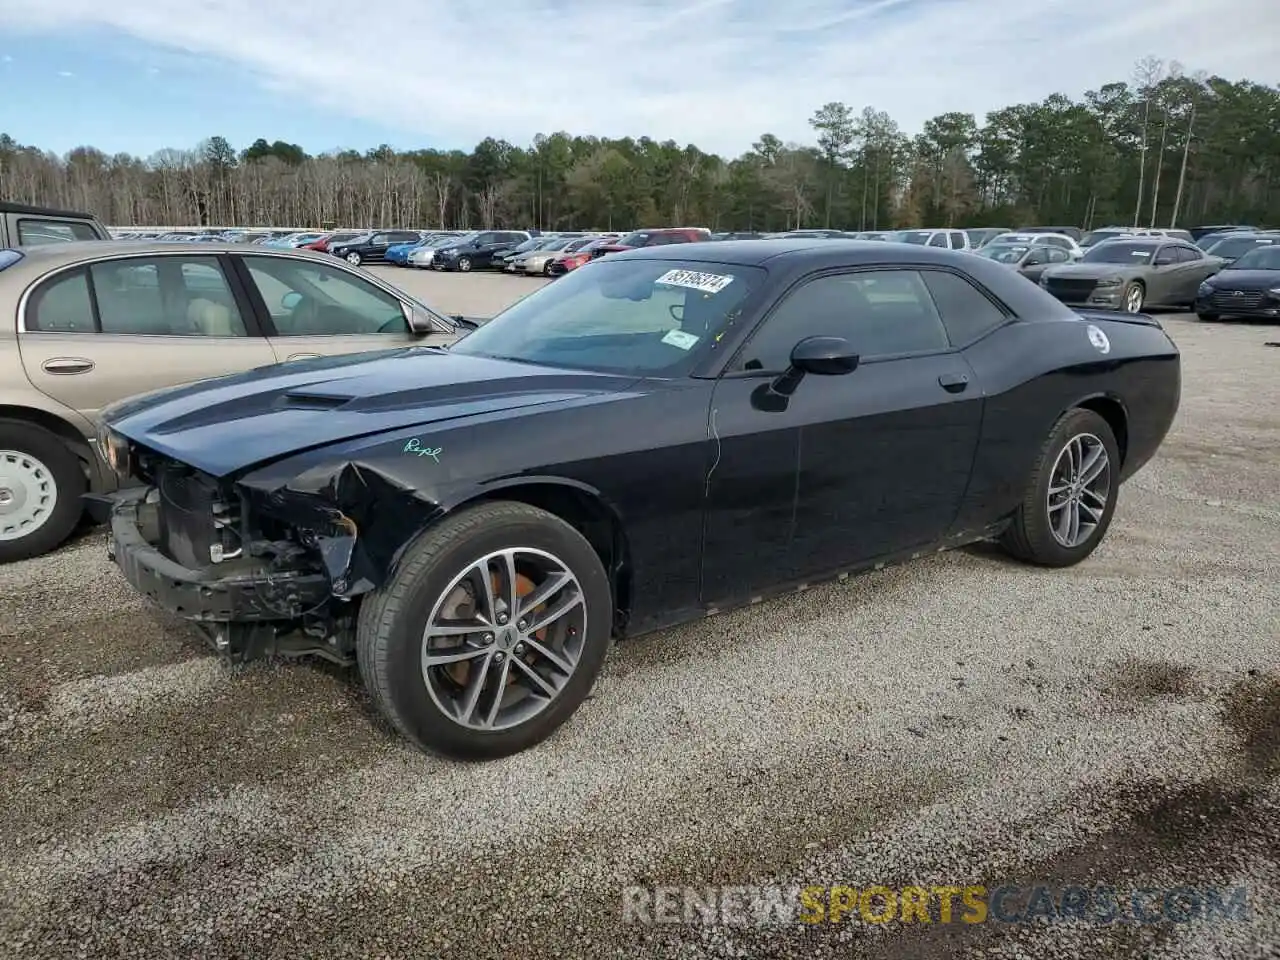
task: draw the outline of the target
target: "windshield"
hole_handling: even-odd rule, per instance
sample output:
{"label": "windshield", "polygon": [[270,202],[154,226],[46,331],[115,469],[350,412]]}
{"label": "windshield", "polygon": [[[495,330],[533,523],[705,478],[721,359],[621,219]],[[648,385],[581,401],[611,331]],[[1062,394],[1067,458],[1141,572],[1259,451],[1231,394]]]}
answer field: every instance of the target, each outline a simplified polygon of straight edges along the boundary
{"label": "windshield", "polygon": [[607,245],[616,245],[619,241],[615,238],[596,238],[583,246],[580,251],[593,251]]}
{"label": "windshield", "polygon": [[1242,237],[1234,237],[1221,240],[1210,247],[1207,251],[1211,255],[1228,259],[1237,258],[1261,246],[1271,245],[1274,241],[1270,238]]}
{"label": "windshield", "polygon": [[[1280,247],[1274,244],[1255,249],[1239,257],[1230,267],[1235,270],[1280,270]],[[4,253],[0,253],[1,258]]]}
{"label": "windshield", "polygon": [[1123,263],[1142,264],[1150,263],[1158,244],[1147,241],[1123,241],[1118,240],[1094,246],[1085,253],[1081,262],[1090,263],[1106,263],[1119,264]]}
{"label": "windshield", "polygon": [[677,376],[691,369],[695,360],[738,315],[748,295],[758,288],[767,274],[758,267],[691,261],[626,259],[618,261],[598,260],[523,298],[449,348],[457,354],[488,356],[542,365],[636,375]]}
{"label": "windshield", "polygon": [[638,231],[626,235],[621,238],[612,242],[618,245],[632,247],[640,247],[645,245],[652,235],[648,232]]}
{"label": "windshield", "polygon": [[1001,263],[1017,263],[1030,250],[1029,246],[1023,245],[997,244],[990,244],[977,251],[978,255],[983,256]]}
{"label": "windshield", "polygon": [[546,243],[546,238],[541,237],[531,238],[520,243],[512,249],[514,253],[522,253],[537,249]]}
{"label": "windshield", "polygon": [[480,231],[474,231],[463,235],[449,238],[449,246],[462,245],[470,243],[476,240],[480,235]]}
{"label": "windshield", "polygon": [[575,252],[584,248],[591,244],[599,242],[598,239],[585,237],[583,238],[574,238],[562,248],[565,252]]}
{"label": "windshield", "polygon": [[576,238],[559,237],[544,242],[543,246],[538,249],[548,251],[556,251],[565,250]]}
{"label": "windshield", "polygon": [[926,245],[933,233],[929,231],[900,231],[893,235],[895,241],[919,245]]}

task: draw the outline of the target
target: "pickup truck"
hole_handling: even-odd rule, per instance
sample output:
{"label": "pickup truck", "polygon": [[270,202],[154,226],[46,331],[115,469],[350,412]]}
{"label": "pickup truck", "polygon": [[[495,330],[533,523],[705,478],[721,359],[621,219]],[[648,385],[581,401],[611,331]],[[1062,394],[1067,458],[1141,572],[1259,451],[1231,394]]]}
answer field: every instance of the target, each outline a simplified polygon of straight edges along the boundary
{"label": "pickup truck", "polygon": [[91,214],[26,205],[0,200],[0,248],[5,248],[84,240],[110,240],[111,236],[102,224]]}

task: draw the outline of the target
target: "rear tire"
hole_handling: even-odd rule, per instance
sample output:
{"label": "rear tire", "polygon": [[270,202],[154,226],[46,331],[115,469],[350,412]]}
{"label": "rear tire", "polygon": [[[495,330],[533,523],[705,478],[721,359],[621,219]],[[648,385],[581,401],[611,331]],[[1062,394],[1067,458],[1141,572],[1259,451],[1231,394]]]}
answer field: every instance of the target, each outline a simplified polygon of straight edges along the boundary
{"label": "rear tire", "polygon": [[61,438],[41,427],[21,421],[0,420],[0,563],[7,563],[43,555],[61,545],[74,530],[83,515],[82,495],[87,491],[87,481],[79,459]]}
{"label": "rear tire", "polygon": [[[390,580],[363,600],[357,627],[357,660],[363,681],[380,710],[403,736],[423,749],[459,759],[492,759],[519,752],[546,739],[575,712],[592,688],[612,641],[613,605],[609,580],[597,553],[578,531],[553,514],[518,502],[490,502],[460,512],[425,530],[405,551]],[[574,580],[576,593],[551,593],[554,602],[524,610],[519,606],[525,594],[515,590],[515,608],[506,620],[501,598],[490,612],[474,589],[477,580],[461,578],[501,550],[548,557]],[[569,596],[581,596],[581,604],[556,622],[565,633],[556,642],[547,628],[535,638],[572,667],[568,674],[551,669],[552,663],[533,642],[523,654],[511,626],[524,630],[522,616],[537,618]],[[462,657],[447,666],[423,666],[428,626],[437,627],[445,609],[455,611],[443,620],[492,623],[433,650],[464,651],[467,658],[461,680],[454,668],[463,669]],[[486,714],[494,696],[515,700],[514,706],[494,708],[499,714],[511,709],[516,719],[505,726],[468,723],[463,716],[468,689],[475,676],[485,676],[474,710]],[[552,696],[535,696],[529,674],[512,666],[516,660],[535,666],[559,686]],[[461,615],[456,606],[460,589],[474,607]],[[501,595],[501,562],[495,562],[493,593]],[[522,720],[521,704],[537,711]],[[529,571],[530,590],[537,587],[535,571]]]}
{"label": "rear tire", "polygon": [[[1074,565],[1088,557],[1104,538],[1113,515],[1119,488],[1120,453],[1111,427],[1099,414],[1076,407],[1062,416],[1050,431],[1028,483],[1026,493],[1000,543],[1015,558],[1039,566],[1062,567]],[[1089,459],[1100,448],[1104,458],[1102,484],[1084,482],[1101,461]],[[1086,451],[1073,461],[1073,449]],[[1099,503],[1099,490],[1104,488],[1105,503]],[[1077,518],[1074,528],[1070,521],[1073,509]],[[1078,533],[1078,540],[1069,534]]]}

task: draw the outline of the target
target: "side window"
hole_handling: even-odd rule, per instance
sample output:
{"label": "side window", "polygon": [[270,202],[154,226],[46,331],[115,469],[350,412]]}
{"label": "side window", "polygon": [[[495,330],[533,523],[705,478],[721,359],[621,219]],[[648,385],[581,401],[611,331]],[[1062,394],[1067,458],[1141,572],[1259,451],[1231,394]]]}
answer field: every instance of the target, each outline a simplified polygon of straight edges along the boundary
{"label": "side window", "polygon": [[1005,321],[1006,315],[968,281],[953,273],[934,270],[923,272],[924,280],[945,326],[951,344],[958,347],[965,346]]}
{"label": "side window", "polygon": [[280,336],[326,336],[387,334],[409,334],[409,326],[400,300],[369,282],[322,263],[264,256],[245,256],[243,260]]}
{"label": "side window", "polygon": [[834,336],[849,339],[864,359],[901,354],[941,350],[948,348],[947,334],[927,288],[916,271],[874,271],[825,277],[809,281],[786,295],[745,347],[736,368],[746,370],[782,371],[789,366],[791,352],[798,341],[811,336]]}
{"label": "side window", "polygon": [[89,270],[97,302],[100,331],[105,334],[126,335],[238,337],[247,336],[246,325],[216,257],[155,257],[104,261],[90,265]]}
{"label": "side window", "polygon": [[1188,247],[1178,247],[1177,252],[1179,262],[1192,262],[1201,260],[1203,257],[1199,251]]}
{"label": "side window", "polygon": [[64,274],[38,288],[31,296],[25,314],[25,329],[30,332],[92,333],[96,330],[93,308],[86,271],[82,268]]}
{"label": "side window", "polygon": [[958,231],[953,231],[949,233],[951,247],[954,249],[965,249],[966,245],[964,234]]}
{"label": "side window", "polygon": [[942,247],[944,248],[948,246],[946,235],[945,233],[935,233],[930,236],[927,246],[934,247]]}
{"label": "side window", "polygon": [[1047,262],[1052,263],[1065,263],[1070,261],[1070,255],[1066,248],[1055,246],[1043,248],[1047,254]]}
{"label": "side window", "polygon": [[54,243],[69,242],[81,240],[98,240],[98,236],[89,224],[77,221],[30,219],[18,219],[17,226],[18,244],[24,246],[33,246]]}

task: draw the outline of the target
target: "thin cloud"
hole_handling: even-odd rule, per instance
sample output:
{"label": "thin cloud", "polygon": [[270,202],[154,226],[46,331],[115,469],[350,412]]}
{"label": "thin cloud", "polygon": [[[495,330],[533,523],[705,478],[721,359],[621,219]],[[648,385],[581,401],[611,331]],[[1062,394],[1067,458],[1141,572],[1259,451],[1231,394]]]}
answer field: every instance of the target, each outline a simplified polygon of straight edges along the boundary
{"label": "thin cloud", "polygon": [[5,54],[7,55],[0,55],[0,62],[7,63],[13,63],[13,56]]}
{"label": "thin cloud", "polygon": [[63,70],[58,72],[57,76],[65,78],[70,78],[75,76],[74,72],[70,71]]}
{"label": "thin cloud", "polygon": [[[1231,18],[1208,16],[1203,0],[1140,0],[1118,9],[1112,0],[986,0],[980,5],[964,0],[661,0],[566,5],[562,0],[524,0],[516,17],[503,6],[384,0],[365,15],[354,15],[347,0],[314,0],[306,4],[265,4],[255,0],[216,0],[184,7],[180,18],[153,0],[62,0],[56,5],[0,0],[0,27],[55,32],[95,26],[117,29],[145,42],[232,64],[280,95],[304,99],[346,116],[463,147],[491,134],[522,144],[540,130],[670,139],[736,155],[767,130],[787,140],[811,140],[807,118],[829,99],[886,110],[910,132],[938,113],[954,110],[978,113],[1060,92],[1075,96],[1108,82],[1130,78],[1136,58],[1149,53],[1229,77],[1280,83],[1273,38],[1280,32],[1280,7],[1272,0],[1238,0]],[[387,92],[368,90],[370,63],[386,65]]]}

